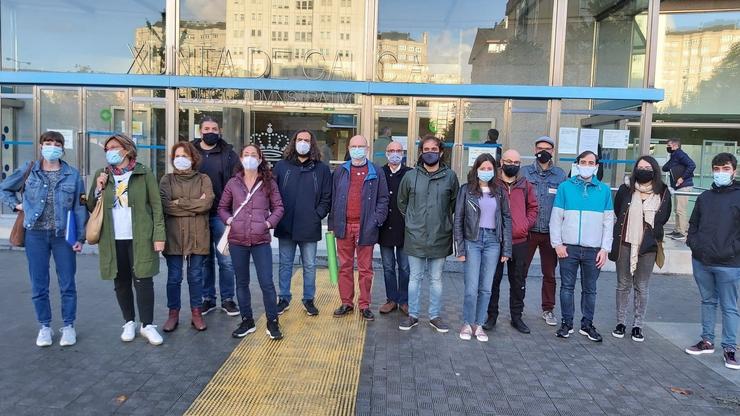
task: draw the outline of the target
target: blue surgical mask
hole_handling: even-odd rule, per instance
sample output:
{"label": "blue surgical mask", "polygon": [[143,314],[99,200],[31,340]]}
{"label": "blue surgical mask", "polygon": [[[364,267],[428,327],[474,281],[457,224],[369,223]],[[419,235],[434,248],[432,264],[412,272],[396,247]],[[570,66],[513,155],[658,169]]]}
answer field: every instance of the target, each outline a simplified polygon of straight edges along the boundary
{"label": "blue surgical mask", "polygon": [[350,153],[350,157],[355,160],[361,160],[365,158],[366,156],[366,149],[364,148],[350,148],[349,153]]}
{"label": "blue surgical mask", "polygon": [[597,166],[584,166],[578,165],[578,175],[585,179],[589,179],[590,178],[595,174],[597,170]]}
{"label": "blue surgical mask", "polygon": [[733,176],[734,176],[732,172],[713,172],[713,180],[716,186],[720,187],[727,186],[733,183]]}
{"label": "blue surgical mask", "polygon": [[479,180],[486,182],[488,182],[493,179],[494,175],[494,171],[492,170],[486,171],[488,170],[478,170],[477,172],[477,176]]}
{"label": "blue surgical mask", "polygon": [[386,157],[389,163],[392,164],[397,165],[401,163],[403,159],[403,154],[401,153],[390,153],[386,152]]}
{"label": "blue surgical mask", "polygon": [[111,149],[106,152],[106,159],[109,164],[113,166],[117,166],[123,162],[124,158],[121,154],[119,149]]}
{"label": "blue surgical mask", "polygon": [[261,161],[255,157],[251,156],[245,156],[241,161],[243,166],[245,170],[257,170]]}
{"label": "blue surgical mask", "polygon": [[42,157],[46,160],[51,162],[59,160],[62,156],[64,152],[64,148],[52,145],[42,145],[42,149],[41,151]]}

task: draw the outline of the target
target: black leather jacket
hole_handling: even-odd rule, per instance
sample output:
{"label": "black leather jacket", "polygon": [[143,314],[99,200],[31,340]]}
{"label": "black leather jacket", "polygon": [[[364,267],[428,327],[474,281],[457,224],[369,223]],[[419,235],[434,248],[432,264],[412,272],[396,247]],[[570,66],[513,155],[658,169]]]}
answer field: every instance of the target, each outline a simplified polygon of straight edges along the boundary
{"label": "black leather jacket", "polygon": [[[465,184],[460,187],[456,201],[454,225],[453,229],[455,257],[466,256],[465,240],[478,241],[480,217],[479,197],[468,191],[468,184]],[[512,253],[512,223],[508,200],[502,189],[497,187],[494,192],[494,196],[497,200],[496,221],[496,228],[498,237],[502,244],[501,252],[501,256],[511,257]]]}

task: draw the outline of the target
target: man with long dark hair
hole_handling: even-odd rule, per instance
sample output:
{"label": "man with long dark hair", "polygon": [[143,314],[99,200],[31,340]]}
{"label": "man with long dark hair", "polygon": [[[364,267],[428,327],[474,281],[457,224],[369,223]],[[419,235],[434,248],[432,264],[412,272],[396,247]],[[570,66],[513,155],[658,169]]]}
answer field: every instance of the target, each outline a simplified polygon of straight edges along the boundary
{"label": "man with long dark hair", "polygon": [[303,274],[303,306],[309,316],[317,316],[319,312],[314,303],[315,289],[317,242],[321,240],[321,220],[328,215],[331,203],[331,191],[332,183],[330,168],[321,161],[321,154],[314,134],[308,130],[300,130],[294,134],[286,148],[283,160],[278,161],[273,171],[278,184],[284,207],[284,214],[274,233],[279,241],[279,291],[278,314],[281,314],[289,308],[292,295],[290,291],[296,245],[300,251]]}

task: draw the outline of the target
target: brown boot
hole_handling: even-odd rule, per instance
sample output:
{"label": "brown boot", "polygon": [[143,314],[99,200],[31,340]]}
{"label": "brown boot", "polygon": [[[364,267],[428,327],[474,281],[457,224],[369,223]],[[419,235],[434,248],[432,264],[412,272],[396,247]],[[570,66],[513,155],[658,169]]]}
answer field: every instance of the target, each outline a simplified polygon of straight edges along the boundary
{"label": "brown boot", "polygon": [[394,302],[389,300],[383,305],[379,308],[379,310],[381,314],[385,314],[389,313],[393,311],[397,308],[397,304]]}
{"label": "brown boot", "polygon": [[161,329],[165,332],[171,332],[175,330],[178,326],[179,314],[179,309],[170,309],[169,312],[168,318]]}
{"label": "brown boot", "polygon": [[203,331],[207,329],[206,324],[202,317],[201,308],[192,308],[191,311],[192,312],[191,323],[194,328],[199,331]]}

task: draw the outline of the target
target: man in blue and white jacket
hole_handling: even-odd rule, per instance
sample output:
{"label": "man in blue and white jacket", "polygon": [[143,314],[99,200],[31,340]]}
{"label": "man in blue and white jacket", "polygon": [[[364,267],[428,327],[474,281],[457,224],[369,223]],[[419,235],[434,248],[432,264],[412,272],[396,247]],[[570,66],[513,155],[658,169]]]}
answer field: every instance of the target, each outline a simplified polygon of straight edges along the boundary
{"label": "man in blue and white jacket", "polygon": [[560,264],[561,281],[560,296],[562,319],[561,327],[556,333],[557,337],[568,338],[573,331],[574,307],[574,288],[579,265],[581,269],[582,320],[579,333],[596,342],[601,342],[602,338],[593,325],[597,283],[600,270],[606,262],[612,243],[614,216],[611,190],[594,176],[598,168],[598,156],[590,151],[585,151],[576,158],[578,174],[558,186],[549,224],[551,245],[555,248]]}

